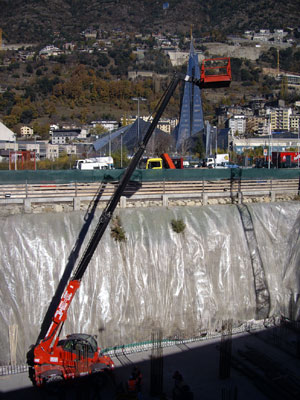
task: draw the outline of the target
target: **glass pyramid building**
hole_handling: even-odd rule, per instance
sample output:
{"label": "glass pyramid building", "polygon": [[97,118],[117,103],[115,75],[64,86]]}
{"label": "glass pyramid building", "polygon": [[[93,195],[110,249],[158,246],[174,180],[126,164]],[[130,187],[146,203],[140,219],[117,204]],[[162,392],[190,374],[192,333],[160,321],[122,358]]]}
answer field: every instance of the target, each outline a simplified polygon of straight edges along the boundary
{"label": "glass pyramid building", "polygon": [[[191,143],[189,143],[191,137],[195,136],[204,129],[203,113],[201,95],[201,91],[199,87],[192,84],[193,83],[185,82],[184,91],[182,101],[179,125],[178,126],[176,145],[176,150],[181,151],[190,147]],[[190,52],[187,73],[190,76],[200,79],[200,70],[198,60],[198,56],[195,52],[193,43],[193,39],[191,36]]]}

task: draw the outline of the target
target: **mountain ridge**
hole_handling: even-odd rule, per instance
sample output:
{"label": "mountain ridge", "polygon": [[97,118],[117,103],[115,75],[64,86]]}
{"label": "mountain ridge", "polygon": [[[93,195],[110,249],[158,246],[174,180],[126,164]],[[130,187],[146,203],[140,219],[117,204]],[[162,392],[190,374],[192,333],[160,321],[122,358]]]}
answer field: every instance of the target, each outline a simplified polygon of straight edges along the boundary
{"label": "mountain ridge", "polygon": [[92,27],[99,29],[109,30],[116,28],[128,31],[149,33],[163,31],[172,34],[176,33],[187,34],[192,24],[194,31],[200,35],[213,30],[217,30],[225,34],[240,33],[247,29],[266,29],[298,27],[300,19],[300,9],[296,0],[286,0],[283,4],[282,0],[233,0],[229,2],[222,0],[208,0],[204,3],[199,0],[169,0],[169,9],[163,10],[163,2],[147,0],[142,1],[134,0],[128,3],[127,0],[54,0],[50,2],[45,0],[16,0],[12,3],[8,0],[0,0],[0,26],[3,30],[3,37],[8,42],[44,42],[59,36],[68,40],[78,37],[83,30]]}

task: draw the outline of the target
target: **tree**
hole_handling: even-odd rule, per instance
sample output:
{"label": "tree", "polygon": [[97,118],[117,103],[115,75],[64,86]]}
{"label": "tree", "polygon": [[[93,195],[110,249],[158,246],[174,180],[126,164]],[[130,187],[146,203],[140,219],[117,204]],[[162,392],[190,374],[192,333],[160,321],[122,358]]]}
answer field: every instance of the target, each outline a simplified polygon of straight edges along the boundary
{"label": "tree", "polygon": [[128,165],[130,160],[128,158],[128,150],[126,146],[122,146],[124,147],[118,149],[112,153],[112,155],[114,162],[114,166],[117,168],[124,168]]}
{"label": "tree", "polygon": [[100,53],[98,56],[97,60],[98,64],[102,67],[106,67],[109,63],[110,61],[108,57],[104,54]]}
{"label": "tree", "polygon": [[90,134],[97,136],[101,136],[107,133],[108,131],[104,126],[100,124],[96,124],[95,127],[91,128],[90,130]]}
{"label": "tree", "polygon": [[174,143],[173,144],[174,141],[170,134],[164,133],[166,132],[162,132],[158,134],[157,134],[153,137],[155,141],[148,144],[147,149],[151,150],[152,151],[153,149],[154,154],[160,155],[161,154],[167,152],[169,152],[170,148]]}
{"label": "tree", "polygon": [[242,67],[241,72],[241,80],[244,81],[251,81],[252,79],[252,74],[248,71],[250,70],[244,69]]}
{"label": "tree", "polygon": [[49,134],[50,126],[49,124],[41,125],[40,125],[36,122],[33,123],[33,128],[34,134],[38,135],[42,140],[49,139]]}
{"label": "tree", "polygon": [[33,68],[31,63],[28,63],[26,66],[26,72],[30,74],[34,73],[33,72]]}
{"label": "tree", "polygon": [[238,58],[233,58],[233,56],[230,60],[231,62],[231,66],[232,76],[233,80],[238,81],[239,81],[241,76],[241,72],[242,60]]}
{"label": "tree", "polygon": [[21,115],[20,118],[20,122],[23,123],[28,124],[32,121],[33,117],[33,111],[30,109],[26,109],[24,110],[23,110]]}
{"label": "tree", "polygon": [[205,154],[205,150],[202,137],[202,134],[199,134],[195,143],[193,150],[199,158],[204,158]]}

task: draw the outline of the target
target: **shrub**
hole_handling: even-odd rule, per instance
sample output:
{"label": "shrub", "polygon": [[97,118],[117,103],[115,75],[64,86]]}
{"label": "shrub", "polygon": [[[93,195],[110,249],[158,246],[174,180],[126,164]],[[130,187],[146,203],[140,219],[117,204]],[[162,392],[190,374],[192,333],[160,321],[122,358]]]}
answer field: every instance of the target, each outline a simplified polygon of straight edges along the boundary
{"label": "shrub", "polygon": [[179,233],[183,233],[186,227],[186,226],[183,220],[181,219],[175,220],[177,219],[173,219],[171,222],[171,225],[174,232]]}
{"label": "shrub", "polygon": [[112,221],[111,233],[111,237],[120,242],[125,241],[127,240],[125,232],[122,226],[121,220],[119,216],[116,216]]}

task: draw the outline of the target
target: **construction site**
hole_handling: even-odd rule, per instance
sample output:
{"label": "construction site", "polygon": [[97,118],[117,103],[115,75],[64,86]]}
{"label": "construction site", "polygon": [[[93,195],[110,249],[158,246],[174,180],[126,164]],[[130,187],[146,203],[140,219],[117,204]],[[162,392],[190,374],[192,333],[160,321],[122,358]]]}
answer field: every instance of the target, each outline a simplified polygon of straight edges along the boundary
{"label": "construction site", "polygon": [[[267,204],[213,206],[131,209],[119,210],[118,214],[126,235],[126,242],[117,242],[112,235],[113,225],[105,235],[94,256],[78,294],[68,312],[68,318],[61,333],[61,339],[71,332],[89,333],[96,336],[102,351],[114,364],[114,378],[109,377],[105,386],[100,388],[84,376],[74,379],[59,391],[60,398],[81,398],[79,387],[93,398],[128,398],[126,385],[134,365],[138,366],[142,373],[142,398],[173,398],[174,382],[173,373],[179,371],[196,399],[276,398],[295,399],[299,396],[299,271],[299,202],[276,202]],[[81,212],[12,216],[2,219],[1,251],[11,268],[2,270],[1,378],[0,383],[3,398],[36,398],[59,395],[34,386],[30,382],[26,354],[39,331],[45,316],[59,276],[65,277],[71,261],[78,256],[88,226],[95,228],[98,212],[92,217]],[[185,226],[184,233],[174,232],[171,222],[175,220],[184,220]],[[80,365],[75,361],[74,368],[80,370]],[[76,357],[82,357],[82,353],[75,352]],[[14,235],[14,247],[10,242]],[[86,222],[81,227],[83,216]]]}
{"label": "construction site", "polygon": [[[104,183],[99,183],[99,189],[87,211],[12,215],[1,217],[0,249],[4,262],[1,270],[0,385],[3,399],[31,398],[90,399],[261,399],[296,399],[300,396],[299,272],[300,204],[297,200],[247,204],[242,201],[225,205],[177,206],[120,208],[120,202],[155,128],[179,82],[185,83],[183,102],[188,104],[193,90],[195,116],[202,114],[200,88],[231,84],[230,59],[208,60],[201,73],[189,74],[196,66],[193,51],[187,75],[175,75],[162,98],[155,115],[127,168],[118,181],[112,195],[101,212],[97,207]],[[179,125],[178,147],[188,139],[193,127],[183,119]]]}

